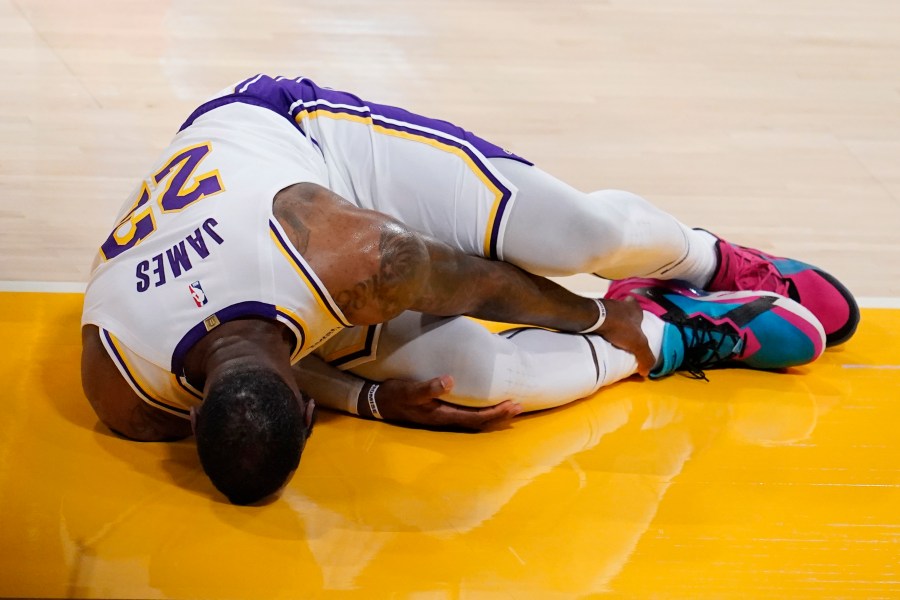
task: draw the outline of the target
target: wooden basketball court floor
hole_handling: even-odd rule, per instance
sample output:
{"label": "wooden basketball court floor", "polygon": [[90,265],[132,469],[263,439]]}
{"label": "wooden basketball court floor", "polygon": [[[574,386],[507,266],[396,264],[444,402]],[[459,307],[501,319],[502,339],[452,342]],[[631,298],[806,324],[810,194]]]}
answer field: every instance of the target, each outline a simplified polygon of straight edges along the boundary
{"label": "wooden basketball court floor", "polygon": [[[0,0],[0,379],[5,389],[0,427],[0,597],[212,598],[900,598],[900,245],[900,4],[886,0],[738,0],[519,2],[310,1]],[[677,376],[658,382],[629,380],[561,409],[519,418],[509,428],[478,434],[444,433],[402,428],[323,411],[298,473],[280,499],[263,507],[232,507],[216,494],[198,466],[193,443],[139,444],[117,438],[98,423],[79,389],[79,325],[82,288],[98,242],[106,236],[116,209],[192,107],[216,90],[256,72],[310,76],[319,83],[456,122],[523,155],[583,190],[614,186],[638,192],[686,221],[744,243],[818,263],[846,282],[866,307],[857,337],[808,366],[779,373],[712,371],[708,384]],[[588,278],[564,280],[579,291],[597,292]]]}

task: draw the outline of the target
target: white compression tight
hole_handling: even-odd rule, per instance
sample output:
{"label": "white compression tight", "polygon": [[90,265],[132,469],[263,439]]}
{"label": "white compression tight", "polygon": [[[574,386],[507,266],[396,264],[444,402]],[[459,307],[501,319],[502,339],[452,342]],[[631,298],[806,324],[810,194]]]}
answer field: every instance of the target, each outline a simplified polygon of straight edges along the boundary
{"label": "white compression tight", "polygon": [[490,162],[519,189],[510,213],[502,245],[502,259],[533,273],[546,276],[561,276],[579,273],[594,273],[611,280],[635,276],[686,280],[697,286],[704,286],[711,277],[716,261],[713,237],[704,232],[692,230],[639,196],[625,191],[607,190],[584,194],[538,168],[509,159],[495,158]]}
{"label": "white compression tight", "polygon": [[[452,403],[468,406],[491,406],[508,399],[516,400],[527,411],[555,407],[592,394],[601,387],[615,382],[637,372],[634,356],[613,346],[597,335],[568,334],[533,328],[521,328],[494,335],[478,323],[462,317],[442,318],[407,311],[383,326],[376,360],[353,368],[352,372],[360,376],[379,381],[391,378],[425,380],[447,374],[454,376],[455,384],[452,393],[443,399]],[[653,349],[658,349],[661,343],[662,321],[646,312],[643,329]]]}

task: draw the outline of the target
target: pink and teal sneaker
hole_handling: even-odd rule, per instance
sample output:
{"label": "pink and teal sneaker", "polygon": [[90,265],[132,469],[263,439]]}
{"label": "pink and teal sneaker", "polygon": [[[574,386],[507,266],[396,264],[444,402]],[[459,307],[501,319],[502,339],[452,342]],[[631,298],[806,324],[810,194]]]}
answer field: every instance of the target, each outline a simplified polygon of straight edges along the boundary
{"label": "pink and teal sneaker", "polygon": [[849,290],[831,275],[814,266],[792,259],[775,257],[754,249],[732,244],[721,239],[716,242],[718,268],[706,288],[710,291],[764,290],[787,296],[807,308],[821,323],[826,334],[826,346],[832,346],[846,342],[855,333],[860,317],[858,305]]}
{"label": "pink and teal sneaker", "polygon": [[605,297],[620,300],[633,297],[644,310],[655,314],[665,322],[660,358],[649,376],[656,379],[681,370],[705,380],[704,369],[732,365],[739,365],[759,369],[780,369],[810,363],[824,351],[826,337],[822,325],[810,311],[795,301],[775,293],[766,291],[708,292],[693,289],[683,282],[631,278],[612,282]]}

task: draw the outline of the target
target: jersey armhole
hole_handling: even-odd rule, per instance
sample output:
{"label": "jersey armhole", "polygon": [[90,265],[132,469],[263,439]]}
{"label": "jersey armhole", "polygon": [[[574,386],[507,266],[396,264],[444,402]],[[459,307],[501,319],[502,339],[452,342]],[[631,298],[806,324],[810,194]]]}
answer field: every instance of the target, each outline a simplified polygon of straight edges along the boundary
{"label": "jersey armhole", "polygon": [[110,332],[102,327],[98,327],[102,345],[124,379],[141,400],[152,407],[186,419],[190,419],[190,411],[170,405],[150,393],[146,384],[142,384],[135,370],[129,365],[122,346]]}

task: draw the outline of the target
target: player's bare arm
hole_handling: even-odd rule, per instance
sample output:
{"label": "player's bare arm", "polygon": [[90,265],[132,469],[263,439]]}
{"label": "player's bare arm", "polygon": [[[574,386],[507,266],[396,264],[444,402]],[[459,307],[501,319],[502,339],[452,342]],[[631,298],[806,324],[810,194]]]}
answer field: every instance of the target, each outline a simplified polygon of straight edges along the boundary
{"label": "player's bare arm", "polygon": [[[292,239],[319,275],[348,319],[355,324],[370,324],[389,320],[404,310],[412,310],[441,316],[466,315],[489,320],[536,325],[566,331],[584,331],[597,321],[599,309],[595,301],[575,294],[545,278],[533,275],[507,263],[466,255],[441,242],[422,236],[383,214],[356,208],[328,190],[314,184],[299,184],[283,190],[275,198],[274,212]],[[614,344],[635,354],[644,374],[653,366],[652,354],[640,329],[642,311],[633,303],[604,301],[609,316],[597,332]]]}
{"label": "player's bare arm", "polygon": [[[429,253],[428,278],[412,310],[444,316],[463,314],[488,320],[536,325],[559,330],[584,332],[597,322],[599,309],[597,301],[579,296],[545,278],[528,273],[511,264],[465,255],[440,242],[425,238]],[[599,328],[592,330],[614,345],[634,354],[638,362],[640,374],[647,375],[654,364],[654,359],[641,328],[643,313],[636,303],[608,300],[601,300],[608,315]]]}
{"label": "player's bare arm", "polygon": [[452,427],[473,430],[483,430],[504,424],[522,411],[521,407],[510,399],[492,406],[474,408],[450,404],[441,400],[453,390],[454,378],[449,375],[418,381],[411,380],[389,379],[377,383],[364,380],[349,372],[340,370],[330,365],[315,355],[308,355],[292,367],[292,372],[298,387],[315,399],[318,405],[370,418],[377,418],[371,408],[370,395],[382,419],[392,422],[433,427]]}
{"label": "player's bare arm", "polygon": [[139,441],[165,441],[181,439],[192,434],[189,421],[150,406],[135,393],[121,375],[101,343],[97,326],[85,325],[82,329],[82,383],[85,395],[101,421],[114,432],[127,438]]}
{"label": "player's bare arm", "polygon": [[306,258],[350,322],[361,325],[387,321],[409,307],[418,294],[427,272],[428,254],[421,237],[383,214],[357,208],[330,191],[315,184],[298,184],[281,191],[275,198],[274,213],[297,249]]}

